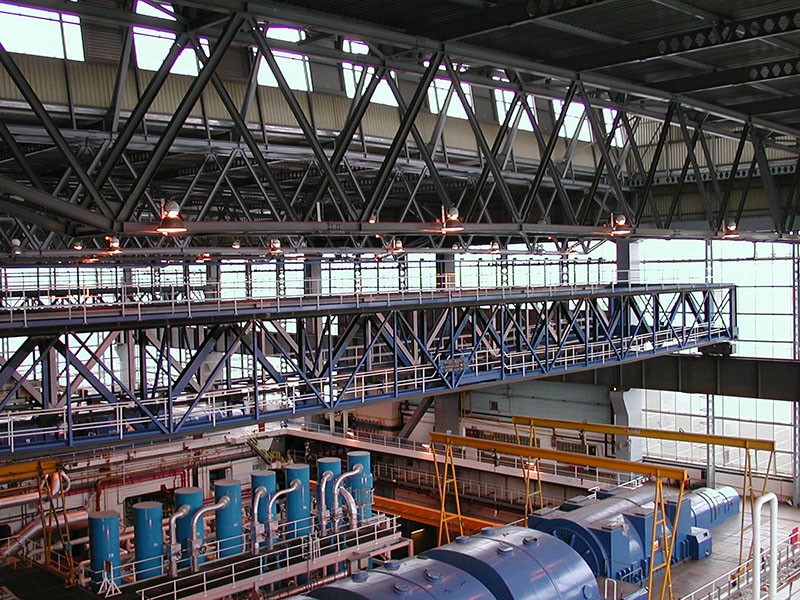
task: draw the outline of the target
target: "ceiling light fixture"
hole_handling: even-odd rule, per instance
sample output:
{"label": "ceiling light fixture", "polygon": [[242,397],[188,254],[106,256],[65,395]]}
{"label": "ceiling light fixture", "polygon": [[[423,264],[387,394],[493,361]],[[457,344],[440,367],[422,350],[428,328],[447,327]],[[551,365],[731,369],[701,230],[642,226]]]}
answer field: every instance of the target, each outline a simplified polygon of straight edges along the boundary
{"label": "ceiling light fixture", "polygon": [[11,249],[10,247],[12,257],[13,256],[18,256],[22,254],[21,242],[18,238],[13,238],[10,242]]}
{"label": "ceiling light fixture", "polygon": [[231,248],[237,250],[241,248],[241,243],[239,239],[235,239],[232,243]]}
{"label": "ceiling light fixture", "polygon": [[397,255],[405,253],[405,250],[403,246],[403,242],[396,238],[392,239],[392,240],[387,248],[388,253],[393,255]]}
{"label": "ceiling light fixture", "polygon": [[732,219],[726,219],[724,223],[722,238],[725,239],[736,239],[740,237],[738,230],[738,224],[735,220],[731,218]]}
{"label": "ceiling light fixture", "polygon": [[500,245],[496,240],[493,240],[490,244],[488,251],[488,253],[493,254],[499,254],[501,250]]}
{"label": "ceiling light fixture", "polygon": [[463,231],[464,227],[459,218],[459,211],[457,207],[451,206],[446,209],[442,205],[441,234],[446,235],[452,233],[457,233]]}
{"label": "ceiling light fixture", "polygon": [[176,201],[170,201],[163,205],[160,223],[156,231],[166,236],[173,234],[185,233],[187,229],[184,222],[180,216],[180,207]]}
{"label": "ceiling light fixture", "polygon": [[629,235],[633,230],[627,225],[627,216],[623,213],[619,213],[617,214],[612,214],[610,226],[611,226],[610,235],[615,237],[619,237]]}
{"label": "ceiling light fixture", "polygon": [[281,241],[276,238],[272,238],[269,242],[269,254],[276,255],[283,254],[283,251],[281,247]]}
{"label": "ceiling light fixture", "polygon": [[106,240],[108,241],[109,252],[108,253],[112,255],[120,254],[122,253],[120,241],[118,237],[114,236],[106,236]]}

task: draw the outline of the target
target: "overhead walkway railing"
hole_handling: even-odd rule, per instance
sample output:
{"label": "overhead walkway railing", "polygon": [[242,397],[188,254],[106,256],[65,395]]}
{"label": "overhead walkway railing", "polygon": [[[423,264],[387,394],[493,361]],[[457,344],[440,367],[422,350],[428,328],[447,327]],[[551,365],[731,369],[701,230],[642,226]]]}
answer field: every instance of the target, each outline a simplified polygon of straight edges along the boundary
{"label": "overhead walkway railing", "polygon": [[[551,419],[523,416],[513,416],[512,422],[516,428],[520,426],[528,427],[531,440],[536,439],[535,428],[551,429],[555,435],[557,430],[577,431],[581,433],[589,432],[607,435],[634,437],[738,448],[745,450],[745,467],[743,473],[743,497],[750,507],[752,516],[756,492],[753,479],[753,465],[757,463],[757,451],[764,451],[769,453],[767,468],[764,475],[762,488],[758,494],[762,495],[766,492],[769,480],[770,471],[774,463],[775,445],[774,440],[767,440],[680,431],[674,431],[595,423]],[[740,548],[739,563],[744,560],[744,535],[749,526],[745,526],[745,511],[742,511],[741,519]]]}
{"label": "overhead walkway railing", "polygon": [[[612,470],[624,473],[633,473],[650,477],[654,480],[654,510],[651,557],[657,556],[659,547],[663,549],[663,563],[657,563],[655,559],[650,562],[648,587],[651,591],[650,598],[673,598],[671,579],[671,560],[674,548],[674,531],[678,531],[677,522],[688,477],[687,471],[681,468],[598,457],[548,449],[438,433],[430,433],[431,449],[434,455],[440,498],[440,537],[448,540],[453,523],[461,523],[462,518],[458,493],[455,457],[458,449],[465,448],[521,457],[554,461],[578,466]],[[675,512],[675,522],[668,523],[664,485],[669,480],[678,482],[678,493]],[[453,501],[456,511],[451,513],[447,508],[450,485],[454,491]],[[656,577],[661,574],[660,592],[656,591]],[[444,456],[441,468],[436,457],[439,452]]]}
{"label": "overhead walkway railing", "polygon": [[[92,307],[75,314],[58,307],[46,308],[23,329],[0,310],[0,454],[72,447],[94,443],[150,441],[154,437],[190,435],[199,431],[281,419],[317,411],[349,409],[373,402],[421,398],[495,383],[530,379],[556,373],[627,362],[733,339],[736,331],[734,287],[716,285],[627,285],[548,288],[453,289],[350,296],[254,299],[248,305],[207,303],[200,308],[148,305],[139,312],[120,316],[118,307]],[[40,381],[36,395],[23,382]]]}

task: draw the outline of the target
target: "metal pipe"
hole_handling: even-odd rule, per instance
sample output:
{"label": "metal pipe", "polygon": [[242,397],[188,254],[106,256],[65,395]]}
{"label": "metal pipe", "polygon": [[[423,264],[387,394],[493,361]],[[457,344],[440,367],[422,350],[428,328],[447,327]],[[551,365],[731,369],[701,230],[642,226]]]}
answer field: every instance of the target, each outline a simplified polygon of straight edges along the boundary
{"label": "metal pipe", "polygon": [[338,513],[340,509],[339,498],[339,492],[346,480],[362,473],[363,469],[363,465],[357,463],[353,469],[353,470],[342,473],[335,481],[333,491],[334,504],[332,508],[332,516],[335,533],[338,531]]}
{"label": "metal pipe", "polygon": [[260,503],[267,494],[267,489],[263,486],[258,486],[253,493],[251,513],[251,526],[252,530],[251,541],[252,554],[258,554],[260,541],[259,538],[259,534],[260,530],[263,531],[263,526],[258,520],[258,515]]}
{"label": "metal pipe", "polygon": [[339,489],[339,493],[345,501],[347,507],[350,513],[350,528],[354,530],[358,527],[358,510],[355,499],[348,489],[343,487]]}
{"label": "metal pipe", "polygon": [[[34,503],[38,502],[41,496],[41,491],[36,491],[7,497],[0,498],[0,510]],[[71,485],[70,478],[63,472],[57,471],[51,474],[51,480],[50,484],[52,496],[61,492],[63,481],[63,491],[68,491]]]}
{"label": "metal pipe", "polygon": [[[11,541],[0,551],[0,557],[6,558],[14,554],[22,548],[27,541],[42,533],[43,527],[41,519],[32,522],[25,528]],[[66,513],[66,523],[71,526],[84,527],[88,526],[88,512],[84,510],[79,510]],[[60,528],[64,526],[65,520],[57,520],[57,526]]]}
{"label": "metal pipe", "polygon": [[178,570],[178,560],[181,554],[181,546],[177,540],[177,520],[188,515],[192,507],[186,504],[182,504],[169,518],[169,549],[170,571],[171,577],[176,578]]}
{"label": "metal pipe", "polygon": [[205,515],[227,507],[230,502],[230,497],[226,495],[220,498],[220,500],[210,505],[200,508],[195,514],[192,519],[191,526],[191,564],[192,572],[197,572],[199,569],[199,555],[200,551],[197,533],[197,527]]}
{"label": "metal pipe", "polygon": [[272,549],[273,545],[274,533],[273,528],[277,529],[277,517],[272,518],[273,511],[278,499],[300,489],[302,484],[300,480],[294,479],[287,488],[279,491],[273,495],[269,502],[267,510],[268,520],[268,541],[269,549]]}
{"label": "metal pipe", "polygon": [[775,493],[769,492],[757,498],[753,506],[753,542],[754,546],[753,557],[753,598],[761,598],[761,541],[760,537],[761,521],[761,512],[764,504],[769,503],[770,507],[769,573],[768,600],[775,600],[777,589],[777,539],[778,517],[778,502]]}
{"label": "metal pipe", "polygon": [[327,524],[329,517],[327,509],[326,492],[326,487],[330,481],[334,476],[333,472],[328,470],[323,473],[319,479],[318,488],[320,491],[318,512],[320,523],[320,531],[321,535],[324,535],[327,529]]}

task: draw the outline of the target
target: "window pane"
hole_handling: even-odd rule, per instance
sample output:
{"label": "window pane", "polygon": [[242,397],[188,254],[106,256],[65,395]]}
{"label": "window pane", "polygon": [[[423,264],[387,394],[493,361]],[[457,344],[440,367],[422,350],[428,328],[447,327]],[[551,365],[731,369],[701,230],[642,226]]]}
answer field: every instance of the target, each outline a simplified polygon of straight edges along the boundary
{"label": "window pane", "polygon": [[[515,95],[515,91],[502,89],[495,89],[494,94],[498,120],[501,125],[505,120],[508,112]],[[522,114],[519,119],[518,130],[533,131],[533,125],[528,114],[524,109],[520,103],[518,103],[515,110],[518,112],[512,118],[511,124],[521,110]],[[533,111],[535,107],[532,95],[528,95],[528,104]]]}
{"label": "window pane", "polygon": [[[441,111],[444,105],[451,86],[450,80],[436,78],[428,91],[430,109],[432,113],[437,114]],[[447,109],[447,116],[462,119],[466,119],[467,115],[465,110],[457,93],[453,91],[452,97]],[[466,83],[462,83],[461,88],[464,92],[470,107],[474,109],[471,90],[471,86]]]}
{"label": "window pane", "polygon": [[[579,141],[590,142],[592,141],[591,129],[587,118],[583,118],[585,106],[581,103],[573,101],[569,105],[563,125],[559,135],[570,139],[574,137],[579,125],[578,138]],[[564,101],[554,99],[553,104],[556,120],[560,117],[564,105]]]}
{"label": "window pane", "polygon": [[58,12],[21,7],[0,2],[0,40],[7,51],[11,52],[64,59],[66,50],[66,59],[84,61],[82,38],[79,18],[74,15],[62,15]]}
{"label": "window pane", "polygon": [[[141,69],[155,71],[161,67],[176,38],[174,33],[142,27],[134,27],[134,43],[137,66]],[[193,47],[187,46],[179,55],[170,69],[171,73],[183,75],[194,76],[198,74],[199,67],[197,57]],[[136,13],[162,19],[166,21],[176,21],[170,14],[173,10],[171,4],[163,3],[164,10],[160,10],[144,2],[137,0],[136,7]],[[201,39],[201,44],[207,51],[208,41]]]}

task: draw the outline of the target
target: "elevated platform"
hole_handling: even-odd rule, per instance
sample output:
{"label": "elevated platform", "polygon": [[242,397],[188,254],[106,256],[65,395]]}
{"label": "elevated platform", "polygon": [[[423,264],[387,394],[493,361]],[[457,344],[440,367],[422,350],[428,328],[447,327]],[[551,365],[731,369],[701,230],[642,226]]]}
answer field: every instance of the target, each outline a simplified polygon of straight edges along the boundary
{"label": "elevated platform", "polygon": [[[543,288],[448,289],[334,296],[320,295],[249,300],[157,301],[70,305],[56,304],[0,310],[0,336],[14,336],[7,343],[14,350],[0,368],[0,454],[51,451],[89,444],[140,443],[322,411],[353,408],[368,403],[418,398],[495,384],[630,362],[681,350],[729,341],[735,336],[734,287],[666,284]],[[41,383],[41,392],[26,385],[32,378]]]}

